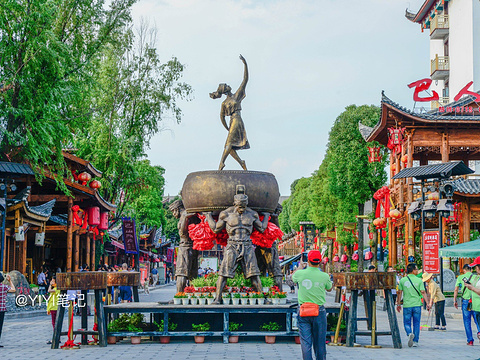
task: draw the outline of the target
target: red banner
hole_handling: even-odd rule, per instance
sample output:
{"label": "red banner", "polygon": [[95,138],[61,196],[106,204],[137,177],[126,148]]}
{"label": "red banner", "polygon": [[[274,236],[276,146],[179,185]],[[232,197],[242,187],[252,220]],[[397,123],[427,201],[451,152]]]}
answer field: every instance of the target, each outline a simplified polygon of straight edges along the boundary
{"label": "red banner", "polygon": [[138,245],[136,235],[135,219],[123,218],[122,221],[123,236],[125,251],[126,254],[138,254]]}
{"label": "red banner", "polygon": [[439,230],[435,231],[423,231],[423,272],[426,272],[434,274],[440,274],[439,246]]}

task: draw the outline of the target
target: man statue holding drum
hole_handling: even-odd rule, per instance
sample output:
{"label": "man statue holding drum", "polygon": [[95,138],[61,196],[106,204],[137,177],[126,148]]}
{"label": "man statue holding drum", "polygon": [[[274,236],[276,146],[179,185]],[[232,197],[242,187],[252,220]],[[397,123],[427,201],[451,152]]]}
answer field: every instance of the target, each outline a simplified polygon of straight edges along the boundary
{"label": "man statue holding drum", "polygon": [[218,233],[225,228],[229,237],[226,245],[224,249],[224,256],[219,271],[219,277],[217,282],[216,297],[213,304],[220,304],[222,292],[226,284],[227,278],[233,278],[237,267],[240,264],[245,277],[251,279],[253,286],[257,292],[261,292],[262,288],[259,270],[252,241],[250,238],[254,227],[263,234],[268,224],[269,214],[265,212],[263,222],[259,220],[259,216],[257,212],[247,207],[248,201],[248,196],[244,194],[238,194],[234,196],[234,205],[219,213],[218,221],[214,220],[210,212],[205,213],[208,223],[213,232]]}

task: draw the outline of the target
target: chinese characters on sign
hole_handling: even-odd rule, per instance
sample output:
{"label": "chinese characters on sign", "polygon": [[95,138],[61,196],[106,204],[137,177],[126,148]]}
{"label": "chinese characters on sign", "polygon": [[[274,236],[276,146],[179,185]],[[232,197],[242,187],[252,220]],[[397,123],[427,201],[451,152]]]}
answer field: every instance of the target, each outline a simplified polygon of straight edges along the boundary
{"label": "chinese characters on sign", "polygon": [[[424,102],[437,101],[439,100],[439,96],[437,92],[433,91],[431,96],[427,97],[420,97],[420,93],[429,89],[432,82],[432,80],[428,78],[418,80],[407,85],[410,88],[415,88],[413,98],[415,102]],[[477,109],[470,106],[444,107],[439,107],[439,112],[446,112],[448,113],[453,112],[458,113],[458,112],[471,114],[473,115]],[[474,102],[480,102],[480,94],[468,90],[472,85],[474,81],[470,81],[466,86],[462,88],[454,98],[454,102],[460,100],[463,95],[469,95],[474,96]]]}
{"label": "chinese characters on sign", "polygon": [[440,273],[439,248],[439,231],[423,231],[423,272],[434,273],[432,274]]}
{"label": "chinese characters on sign", "polygon": [[126,254],[138,254],[138,245],[136,235],[135,220],[128,218],[123,218],[122,220],[123,224],[122,224],[124,244]]}

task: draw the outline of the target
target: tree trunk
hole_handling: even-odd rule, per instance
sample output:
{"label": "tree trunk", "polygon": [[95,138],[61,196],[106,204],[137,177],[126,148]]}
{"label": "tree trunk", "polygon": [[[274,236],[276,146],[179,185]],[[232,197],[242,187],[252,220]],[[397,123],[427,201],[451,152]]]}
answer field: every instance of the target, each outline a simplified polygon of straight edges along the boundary
{"label": "tree trunk", "polygon": [[359,217],[357,218],[358,224],[357,223],[358,237],[358,252],[359,256],[358,263],[358,272],[363,272],[363,262],[364,258],[363,257],[364,241],[363,220],[363,218],[361,218],[361,215],[364,215],[364,204],[359,202],[358,207]]}

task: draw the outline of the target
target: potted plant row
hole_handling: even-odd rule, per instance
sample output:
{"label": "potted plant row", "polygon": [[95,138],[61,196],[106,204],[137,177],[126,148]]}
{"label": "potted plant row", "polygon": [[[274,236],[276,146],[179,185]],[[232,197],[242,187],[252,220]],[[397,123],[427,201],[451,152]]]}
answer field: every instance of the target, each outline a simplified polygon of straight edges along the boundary
{"label": "potted plant row", "polygon": [[[203,324],[192,324],[192,330],[199,333],[203,333],[210,330],[210,324],[207,322]],[[203,335],[195,335],[194,337],[195,343],[204,343],[205,336]]]}
{"label": "potted plant row", "polygon": [[[229,330],[230,332],[234,332],[239,330],[239,328],[243,326],[243,324],[232,322],[230,322],[229,325]],[[238,335],[230,335],[229,338],[229,343],[238,343],[239,337]]]}
{"label": "potted plant row", "polygon": [[[143,314],[138,313],[130,315],[126,314],[121,314],[118,319],[116,319],[110,322],[107,327],[107,331],[110,333],[115,332],[124,332],[137,333],[142,332],[143,318]],[[141,336],[137,336],[133,335],[131,338],[131,344],[139,344],[141,341]],[[118,339],[114,336],[107,336],[107,344],[115,344]]]}

